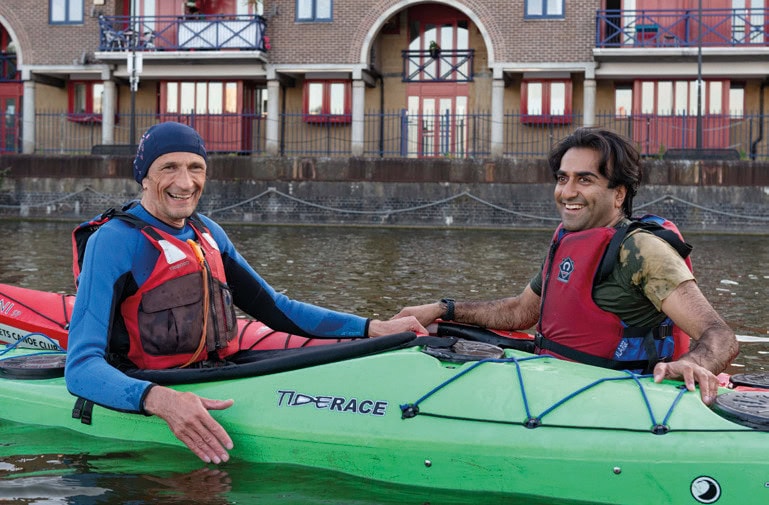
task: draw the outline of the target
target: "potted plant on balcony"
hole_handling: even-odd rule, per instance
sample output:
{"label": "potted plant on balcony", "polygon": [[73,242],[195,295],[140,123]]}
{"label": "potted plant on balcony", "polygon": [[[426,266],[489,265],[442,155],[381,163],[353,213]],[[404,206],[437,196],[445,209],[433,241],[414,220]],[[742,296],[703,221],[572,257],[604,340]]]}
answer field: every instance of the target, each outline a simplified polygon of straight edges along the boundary
{"label": "potted plant on balcony", "polygon": [[197,4],[197,0],[185,0],[184,4],[185,12],[185,16],[189,19],[194,19],[200,17],[202,17],[199,8]]}
{"label": "potted plant on balcony", "polygon": [[430,42],[428,50],[429,51],[429,55],[434,59],[438,58],[440,54],[441,50],[440,46],[437,44],[438,43],[434,40]]}

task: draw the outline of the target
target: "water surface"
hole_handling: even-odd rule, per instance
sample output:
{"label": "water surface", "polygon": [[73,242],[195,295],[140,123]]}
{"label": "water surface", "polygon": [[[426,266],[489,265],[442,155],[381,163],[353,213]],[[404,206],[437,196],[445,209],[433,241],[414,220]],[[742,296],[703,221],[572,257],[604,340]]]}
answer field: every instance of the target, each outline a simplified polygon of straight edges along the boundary
{"label": "water surface", "polygon": [[[240,251],[274,288],[294,298],[369,317],[388,318],[404,305],[430,302],[448,296],[463,300],[497,298],[520,293],[539,267],[551,232],[500,230],[448,230],[326,227],[228,226],[227,230]],[[92,439],[63,430],[24,426],[0,420],[0,503],[181,503],[378,504],[535,503],[530,499],[445,493],[382,485],[326,472],[291,467],[232,463],[221,468],[205,467],[183,449],[138,446]],[[695,274],[705,295],[739,335],[769,338],[769,271],[769,240],[764,236],[714,235],[691,235],[686,238],[694,245]],[[0,221],[0,282],[37,289],[72,293],[70,222],[30,222]],[[769,368],[769,343],[744,343],[731,371],[760,371]]]}

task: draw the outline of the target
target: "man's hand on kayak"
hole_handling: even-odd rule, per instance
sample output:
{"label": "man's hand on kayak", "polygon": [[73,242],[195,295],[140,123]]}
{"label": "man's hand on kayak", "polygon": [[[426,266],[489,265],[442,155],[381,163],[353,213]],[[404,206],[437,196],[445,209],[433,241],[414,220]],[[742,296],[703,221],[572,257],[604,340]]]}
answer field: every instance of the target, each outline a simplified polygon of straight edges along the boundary
{"label": "man's hand on kayak", "polygon": [[429,334],[427,330],[414,316],[398,318],[385,321],[373,319],[369,322],[368,337],[376,337],[405,332],[412,332],[423,335]]}
{"label": "man's hand on kayak", "polygon": [[403,307],[398,313],[391,318],[391,320],[396,320],[414,318],[421,324],[428,325],[437,319],[441,317],[445,309],[439,302],[415,306]]}
{"label": "man's hand on kayak", "polygon": [[714,402],[718,393],[719,381],[717,377],[711,372],[705,368],[695,363],[683,359],[667,363],[658,363],[654,369],[654,381],[658,383],[664,379],[681,380],[685,383],[686,387],[689,391],[695,391],[695,384],[699,384],[700,392],[703,403],[710,405]]}
{"label": "man's hand on kayak", "polygon": [[148,392],[144,401],[144,408],[147,413],[156,415],[164,420],[176,437],[195,453],[204,462],[218,464],[229,460],[228,450],[233,449],[233,442],[222,426],[210,415],[209,410],[222,410],[228,408],[233,404],[235,400],[213,400],[201,397],[189,392],[181,392],[160,386],[154,386]]}

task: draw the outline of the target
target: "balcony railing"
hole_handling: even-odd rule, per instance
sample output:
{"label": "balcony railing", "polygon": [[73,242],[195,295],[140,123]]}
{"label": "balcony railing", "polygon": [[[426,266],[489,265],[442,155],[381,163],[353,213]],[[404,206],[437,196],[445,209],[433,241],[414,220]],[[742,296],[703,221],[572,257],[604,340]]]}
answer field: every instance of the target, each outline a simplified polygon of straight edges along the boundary
{"label": "balcony railing", "polygon": [[434,81],[447,82],[472,82],[474,77],[473,65],[474,57],[474,49],[456,50],[447,50],[441,49],[436,51],[424,50],[402,50],[403,68],[403,82],[430,82]]}
{"label": "balcony railing", "polygon": [[646,10],[598,10],[596,17],[596,48],[654,47],[698,47],[701,39],[701,47],[760,47],[768,45],[767,24],[769,20],[769,10],[762,8],[714,9],[702,9],[700,14],[698,9]]}
{"label": "balcony railing", "polygon": [[133,50],[146,51],[178,51],[239,49],[265,51],[269,50],[269,38],[265,36],[266,21],[261,15],[207,15],[194,17],[186,16],[140,16],[136,17],[124,16],[103,16],[99,17],[100,35],[99,52],[116,52]]}

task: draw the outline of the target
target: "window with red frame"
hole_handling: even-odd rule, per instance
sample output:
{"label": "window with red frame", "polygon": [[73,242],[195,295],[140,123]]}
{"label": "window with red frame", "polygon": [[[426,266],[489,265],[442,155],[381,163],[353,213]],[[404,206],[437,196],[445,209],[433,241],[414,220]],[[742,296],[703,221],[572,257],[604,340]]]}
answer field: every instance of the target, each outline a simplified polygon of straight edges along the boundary
{"label": "window with red frame", "polygon": [[102,122],[102,102],[104,90],[104,84],[100,82],[76,81],[69,82],[68,97],[68,120],[76,122]]}
{"label": "window with red frame", "polygon": [[304,87],[304,120],[309,123],[351,123],[351,85],[349,81],[325,81],[306,81]]}
{"label": "window with red frame", "polygon": [[162,112],[169,113],[218,115],[225,114],[235,114],[239,111],[240,100],[238,83],[234,81],[190,81],[180,82],[170,81],[163,83],[161,90],[161,100],[164,105]]}
{"label": "window with red frame", "polygon": [[549,124],[553,123],[564,124],[570,124],[572,120],[572,84],[570,80],[525,80],[522,85],[521,100],[522,122],[529,124]]}

